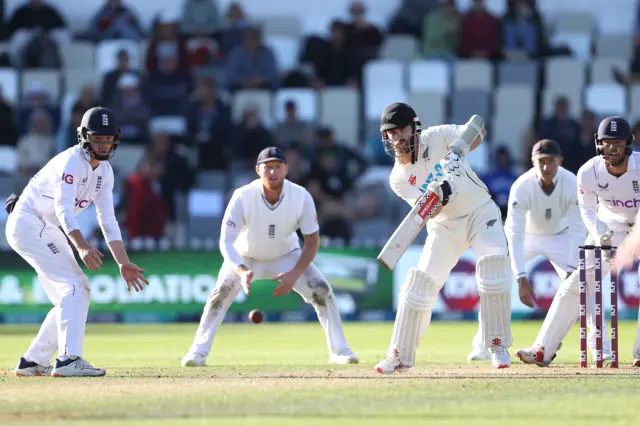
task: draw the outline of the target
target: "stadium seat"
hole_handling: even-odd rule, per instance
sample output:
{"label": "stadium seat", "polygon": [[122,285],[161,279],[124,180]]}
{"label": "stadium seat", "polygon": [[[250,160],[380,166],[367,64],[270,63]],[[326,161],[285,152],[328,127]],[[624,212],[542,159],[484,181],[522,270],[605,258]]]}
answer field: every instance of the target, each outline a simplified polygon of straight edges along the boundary
{"label": "stadium seat", "polygon": [[221,217],[224,211],[223,200],[223,194],[221,191],[217,191],[205,189],[192,189],[188,195],[188,213],[191,218],[204,217],[212,218],[213,217]]}
{"label": "stadium seat", "polygon": [[534,89],[530,86],[509,86],[499,86],[494,93],[494,113],[515,122],[524,122],[531,121],[534,115],[535,109],[535,96]]}
{"label": "stadium seat", "polygon": [[358,146],[359,136],[359,127],[361,123],[361,118],[360,95],[356,88],[347,88],[334,87],[325,89],[320,92],[320,107],[319,122],[323,125],[333,128],[335,139],[349,146],[354,147]]}
{"label": "stadium seat", "polygon": [[261,25],[264,36],[268,37],[275,36],[289,36],[298,39],[302,34],[302,26],[300,20],[297,16],[268,16],[260,19],[259,24]]}
{"label": "stadium seat", "polygon": [[538,65],[536,62],[527,60],[512,60],[508,61],[500,62],[498,69],[498,84],[502,85],[509,84],[522,84],[534,86],[537,85],[538,77]]}
{"label": "stadium seat", "polygon": [[615,83],[615,81],[612,70],[614,69],[618,69],[624,72],[628,67],[628,62],[626,58],[606,57],[595,57],[591,65],[590,80],[590,84],[603,83]]}
{"label": "stadium seat", "polygon": [[458,90],[453,94],[452,101],[452,106],[450,122],[456,124],[465,124],[473,114],[478,114],[487,120],[490,115],[490,93],[485,90],[476,90],[469,89],[465,90]]}
{"label": "stadium seat", "polygon": [[199,189],[203,189],[220,191],[224,194],[229,188],[230,181],[229,174],[223,171],[203,170],[198,174],[197,179],[197,186]]}
{"label": "stadium seat", "polygon": [[118,175],[123,178],[132,174],[136,169],[145,152],[145,147],[128,143],[123,143],[119,145],[116,153],[110,161],[111,164]]}
{"label": "stadium seat", "polygon": [[582,114],[583,108],[583,104],[582,100],[583,94],[583,88],[568,88],[566,89],[554,87],[543,90],[542,97],[541,113],[544,117],[554,113],[555,103],[558,96],[563,96],[567,98],[569,102],[569,106],[570,114],[577,119]]}
{"label": "stadium seat", "polygon": [[395,60],[403,62],[408,62],[418,57],[419,53],[418,41],[415,37],[408,35],[388,35],[385,39],[380,49],[379,55],[380,59]]}
{"label": "stadium seat", "polygon": [[597,115],[617,115],[626,116],[627,110],[626,93],[624,87],[617,84],[594,84],[590,85],[585,88],[585,107],[593,112]]}
{"label": "stadium seat", "polygon": [[407,93],[403,90],[398,88],[390,89],[381,88],[379,89],[370,90],[365,93],[365,118],[368,120],[374,120],[379,122],[381,114],[385,107],[394,102],[407,102]]}
{"label": "stadium seat", "polygon": [[20,94],[19,85],[19,77],[18,73],[15,69],[11,68],[0,68],[0,88],[2,95],[9,103],[14,104],[18,102]]}
{"label": "stadium seat", "polygon": [[93,72],[95,68],[95,48],[93,43],[82,41],[74,41],[73,43],[65,44],[59,46],[61,51],[64,69],[71,70],[83,70],[86,72]]}
{"label": "stadium seat", "polygon": [[446,111],[446,95],[439,93],[425,93],[409,92],[408,97],[408,102],[414,109],[420,118],[423,128],[443,124],[447,120]]}
{"label": "stadium seat", "polygon": [[102,81],[101,76],[94,72],[87,72],[87,70],[71,68],[67,68],[63,70],[64,80],[64,93],[77,93],[84,85],[90,85],[96,88],[96,94],[99,95],[99,91],[102,85]]}
{"label": "stadium seat", "polygon": [[[633,39],[627,34],[620,35],[618,34],[605,34],[599,36],[596,40],[596,55],[599,57],[609,57],[620,58],[628,60],[633,56]],[[628,67],[625,67],[625,72]]]}
{"label": "stadium seat", "polygon": [[486,60],[460,60],[455,63],[453,83],[456,90],[467,89],[472,89],[489,90],[493,85],[493,70],[490,62]]}
{"label": "stadium seat", "polygon": [[597,15],[597,23],[598,33],[601,35],[625,35],[630,38],[634,31],[636,15],[636,5],[634,4],[629,7],[616,7],[608,1],[607,3],[607,7],[599,8]]}
{"label": "stadium seat", "polygon": [[572,52],[574,57],[583,60],[587,61],[591,59],[591,35],[584,33],[555,33],[552,38],[552,44],[556,46],[567,45]]}
{"label": "stadium seat", "polygon": [[298,117],[303,120],[314,122],[318,119],[318,101],[316,93],[313,89],[299,88],[286,88],[278,91],[275,95],[275,118],[276,122],[281,122],[286,118],[285,111],[285,105],[288,100],[293,100],[297,106]]}
{"label": "stadium seat", "polygon": [[161,132],[173,136],[186,136],[187,132],[187,122],[185,117],[181,116],[157,116],[150,119],[149,124],[149,128],[150,132]]}
{"label": "stadium seat", "polygon": [[315,15],[304,14],[301,19],[302,19],[302,33],[305,37],[312,36],[325,37],[329,37],[330,33],[330,26],[332,21],[334,17],[326,13],[320,14],[313,14]]}
{"label": "stadium seat", "polygon": [[525,160],[524,157],[523,137],[527,128],[532,124],[530,123],[526,123],[509,121],[509,118],[495,114],[492,118],[492,125],[491,138],[494,146],[502,145],[508,148],[510,153],[515,161],[519,163]]}
{"label": "stadium seat", "polygon": [[633,113],[640,112],[640,84],[635,84],[630,87],[629,91],[630,105],[630,109],[633,115]]}
{"label": "stadium seat", "polygon": [[[11,146],[6,146],[0,145],[0,172],[12,175],[16,172],[17,168],[17,153],[15,148]],[[7,196],[10,194],[6,194]]]}
{"label": "stadium seat", "polygon": [[446,94],[450,92],[451,88],[451,80],[450,69],[446,62],[439,60],[419,60],[410,63],[408,69],[409,92],[432,92]]}
{"label": "stadium seat", "polygon": [[234,95],[232,103],[232,111],[233,121],[237,122],[241,120],[243,111],[248,107],[256,107],[263,123],[268,124],[272,123],[272,96],[270,91],[266,90],[241,90]]}
{"label": "stadium seat", "polygon": [[589,12],[577,12],[579,11],[571,12],[565,11],[556,14],[551,18],[553,21],[553,27],[555,32],[564,33],[581,33],[592,34],[595,29],[595,24],[593,15]]}
{"label": "stadium seat", "polygon": [[297,67],[300,46],[300,42],[296,37],[290,36],[279,36],[268,36],[264,38],[264,44],[270,47],[274,55],[278,69],[281,74],[293,69]]}
{"label": "stadium seat", "polygon": [[581,91],[585,84],[585,67],[582,61],[578,59],[569,57],[562,57],[558,58],[548,58],[545,65],[545,80],[547,89],[558,90]]}
{"label": "stadium seat", "polygon": [[117,66],[117,54],[119,50],[126,49],[129,54],[131,67],[134,69],[142,69],[143,59],[140,52],[140,47],[139,43],[129,40],[107,40],[98,43],[95,53],[96,55],[96,71],[100,74],[104,74],[115,69]]}
{"label": "stadium seat", "polygon": [[40,86],[48,92],[53,100],[57,102],[61,94],[61,87],[60,72],[56,70],[46,70],[28,69],[22,72],[22,88],[21,92],[23,95],[34,85]]}
{"label": "stadium seat", "polygon": [[363,87],[366,94],[371,90],[404,90],[405,86],[404,69],[402,62],[395,60],[374,60],[366,63],[363,72]]}
{"label": "stadium seat", "polygon": [[471,167],[477,174],[481,175],[488,172],[491,164],[490,153],[492,150],[492,146],[491,142],[487,138],[475,149],[466,156],[468,163]]}

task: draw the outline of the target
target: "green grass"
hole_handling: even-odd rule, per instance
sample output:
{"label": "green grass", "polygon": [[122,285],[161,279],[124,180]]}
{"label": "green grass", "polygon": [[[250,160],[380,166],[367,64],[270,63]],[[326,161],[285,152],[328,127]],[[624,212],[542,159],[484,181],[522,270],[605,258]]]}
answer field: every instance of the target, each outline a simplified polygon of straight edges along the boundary
{"label": "green grass", "polygon": [[[361,358],[361,364],[353,366],[330,366],[323,334],[318,324],[223,324],[206,369],[184,369],[179,366],[180,359],[190,344],[196,325],[88,325],[84,356],[95,365],[107,368],[108,374],[103,378],[18,378],[10,374],[21,353],[25,351],[38,328],[31,326],[0,326],[0,425],[49,425],[53,424],[132,425],[276,425],[363,424],[370,425],[441,424],[454,425],[501,424],[612,425],[637,424],[640,372],[629,368],[636,323],[621,322],[621,368],[617,370],[577,369],[578,347],[577,328],[573,330],[552,367],[544,369],[515,363],[511,369],[494,370],[488,362],[468,364],[465,360],[477,324],[436,322],[432,324],[421,344],[416,368],[406,373],[382,377],[373,371],[373,365],[385,355],[392,323],[346,323],[345,330],[351,345]],[[540,326],[538,322],[514,323],[515,342],[511,352],[531,344]]]}

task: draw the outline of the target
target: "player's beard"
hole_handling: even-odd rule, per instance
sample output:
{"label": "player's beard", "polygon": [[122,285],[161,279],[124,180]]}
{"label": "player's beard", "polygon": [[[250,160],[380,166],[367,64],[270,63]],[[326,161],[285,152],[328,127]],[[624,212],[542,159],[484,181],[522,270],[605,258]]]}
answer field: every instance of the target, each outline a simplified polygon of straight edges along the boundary
{"label": "player's beard", "polygon": [[267,179],[266,184],[267,188],[272,191],[278,191],[282,189],[284,182],[284,178],[283,180],[279,180],[271,181]]}
{"label": "player's beard", "polygon": [[613,155],[609,154],[605,154],[604,156],[605,164],[608,166],[613,167],[617,167],[622,165],[626,159],[626,155],[624,152],[623,154]]}

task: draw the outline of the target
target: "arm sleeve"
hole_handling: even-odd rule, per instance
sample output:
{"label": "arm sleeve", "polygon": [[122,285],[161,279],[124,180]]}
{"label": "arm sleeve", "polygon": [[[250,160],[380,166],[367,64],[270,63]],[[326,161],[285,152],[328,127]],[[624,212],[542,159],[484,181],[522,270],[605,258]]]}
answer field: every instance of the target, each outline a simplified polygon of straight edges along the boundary
{"label": "arm sleeve", "polygon": [[56,170],[54,190],[53,199],[54,197],[54,208],[56,216],[65,233],[68,234],[73,231],[79,229],[74,212],[75,201],[77,193],[78,180],[81,178],[81,166],[78,162],[76,157],[72,156],[67,161],[60,170]]}
{"label": "arm sleeve", "polygon": [[229,262],[236,268],[244,261],[233,245],[245,224],[244,213],[244,209],[239,195],[236,191],[232,197],[226,209],[223,219],[220,240],[220,249],[224,259]]}
{"label": "arm sleeve", "polygon": [[514,185],[510,194],[509,199],[507,220],[505,224],[505,232],[507,236],[513,272],[517,279],[526,275],[526,266],[524,250],[524,246],[526,223],[526,216],[530,208],[526,193],[520,185]]}
{"label": "arm sleeve", "polygon": [[461,136],[464,131],[465,127],[451,124],[447,125],[442,125],[429,127],[428,129],[423,132],[423,138],[428,139],[431,146],[434,142],[437,144],[444,144],[447,149],[450,149],[452,143]]}
{"label": "arm sleeve", "polygon": [[104,236],[106,242],[117,241],[122,240],[121,232],[115,215],[113,197],[114,178],[113,171],[109,165],[109,170],[106,178],[105,185],[101,189],[96,196],[95,201],[98,222]]}
{"label": "arm sleeve", "polygon": [[578,173],[577,186],[578,193],[577,195],[580,214],[589,234],[595,241],[599,241],[599,238],[597,213],[598,199],[594,189],[595,183],[590,181],[581,168]]}
{"label": "arm sleeve", "polygon": [[390,177],[390,185],[395,194],[408,203],[412,208],[418,199],[422,196],[422,192],[420,190],[413,186],[408,185],[403,182],[400,177],[396,176],[392,173]]}
{"label": "arm sleeve", "polygon": [[318,232],[319,228],[316,209],[314,201],[312,197],[309,192],[305,191],[305,197],[302,214],[299,221],[299,227],[303,235],[311,235]]}

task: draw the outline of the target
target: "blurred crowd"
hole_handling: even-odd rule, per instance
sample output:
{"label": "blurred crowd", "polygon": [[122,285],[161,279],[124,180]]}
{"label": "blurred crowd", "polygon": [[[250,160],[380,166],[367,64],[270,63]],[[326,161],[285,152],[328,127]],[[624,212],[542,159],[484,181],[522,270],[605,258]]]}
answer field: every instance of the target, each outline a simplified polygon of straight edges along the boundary
{"label": "blurred crowd", "polygon": [[[366,139],[362,130],[362,143],[346,144],[335,138],[333,129],[300,119],[295,101],[286,102],[283,122],[264,123],[255,107],[247,107],[236,122],[231,115],[230,96],[239,89],[260,88],[274,90],[283,87],[310,87],[316,89],[334,86],[361,87],[363,65],[377,56],[387,34],[409,34],[420,40],[423,57],[454,61],[458,58],[485,58],[495,61],[523,57],[536,59],[572,53],[566,47],[550,46],[544,22],[533,0],[510,0],[505,16],[495,16],[485,9],[483,0],[473,0],[471,9],[461,14],[454,0],[404,0],[384,29],[367,20],[366,4],[355,0],[348,5],[349,19],[330,22],[329,37],[306,36],[300,50],[301,67],[282,74],[271,48],[263,43],[262,30],[238,2],[223,11],[214,0],[183,0],[182,15],[158,14],[151,28],[144,28],[130,0],[97,0],[95,15],[84,32],[72,34],[60,13],[44,0],[27,0],[9,16],[4,16],[0,34],[11,48],[0,56],[0,66],[22,68],[61,68],[60,44],[76,39],[98,42],[111,39],[148,40],[148,50],[140,68],[134,67],[126,49],[117,52],[117,67],[105,74],[99,87],[84,86],[66,122],[59,103],[41,85],[33,84],[17,107],[0,98],[0,144],[17,146],[19,168],[16,178],[16,190],[22,189],[30,177],[54,154],[76,144],[76,129],[85,110],[98,105],[111,107],[122,122],[122,144],[138,144],[147,150],[135,173],[122,180],[118,210],[130,236],[162,237],[176,216],[175,194],[187,192],[196,184],[198,170],[229,170],[251,167],[260,149],[275,144],[285,148],[290,168],[289,179],[307,187],[315,197],[324,234],[350,240],[353,220],[374,216],[381,207],[375,197],[348,196],[358,178],[371,166],[391,166],[394,160],[384,155],[379,138]],[[535,117],[523,143],[529,148],[539,138],[554,138],[566,152],[565,167],[574,172],[594,154],[593,137],[598,122],[590,110],[574,118],[566,98],[558,97],[552,117]],[[531,164],[514,163],[507,148],[493,140],[490,170],[483,178],[504,211],[511,183]],[[178,140],[148,125],[153,116],[184,116],[188,122],[187,137]],[[631,84],[640,80],[640,56],[636,54],[628,70],[612,69],[620,83]],[[640,29],[633,36],[639,53]],[[634,132],[640,131],[640,123],[635,123]]]}

